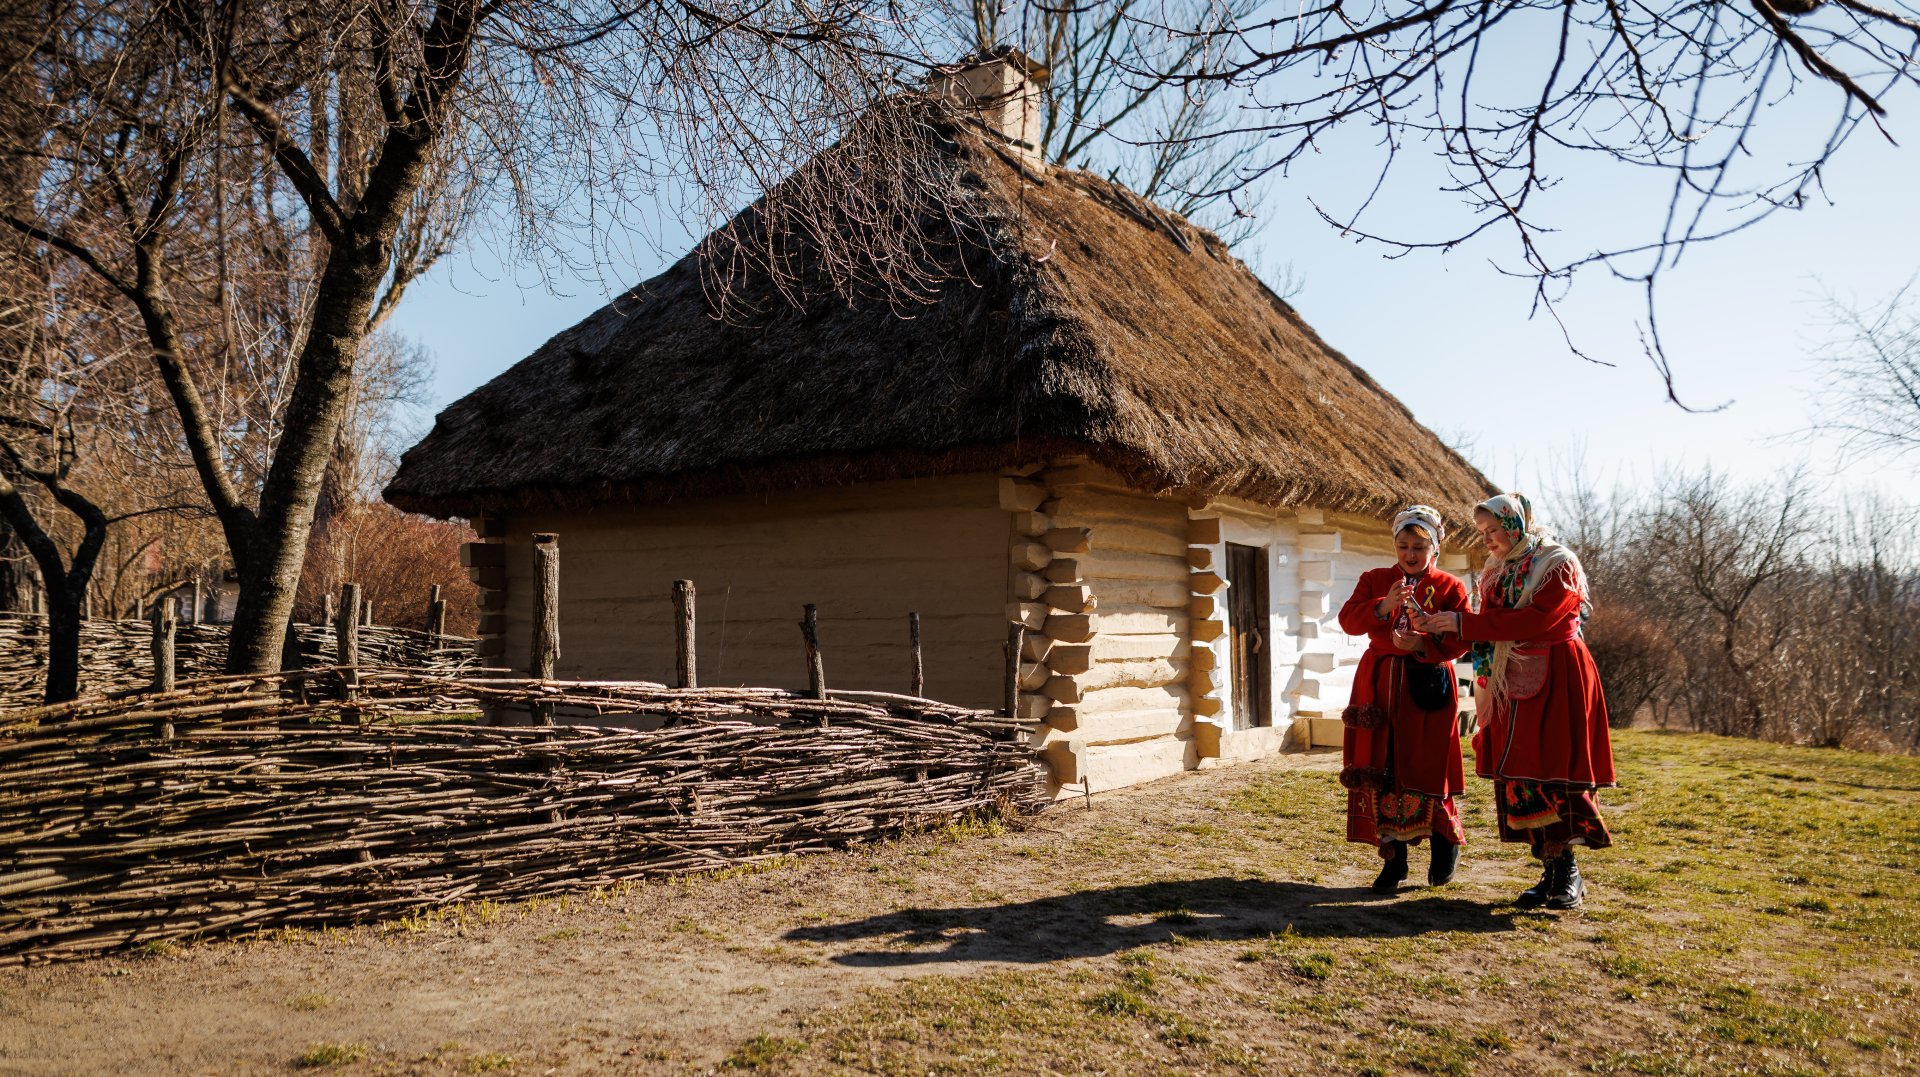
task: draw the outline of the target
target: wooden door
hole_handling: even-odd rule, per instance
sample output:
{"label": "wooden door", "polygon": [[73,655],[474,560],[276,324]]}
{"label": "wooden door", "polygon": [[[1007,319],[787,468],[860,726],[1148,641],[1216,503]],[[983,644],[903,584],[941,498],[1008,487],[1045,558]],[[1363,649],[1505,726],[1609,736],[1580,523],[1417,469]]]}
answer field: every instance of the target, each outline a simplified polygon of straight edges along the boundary
{"label": "wooden door", "polygon": [[1270,682],[1270,659],[1266,645],[1270,625],[1269,610],[1267,555],[1266,548],[1227,543],[1228,612],[1234,729],[1243,729],[1271,725]]}

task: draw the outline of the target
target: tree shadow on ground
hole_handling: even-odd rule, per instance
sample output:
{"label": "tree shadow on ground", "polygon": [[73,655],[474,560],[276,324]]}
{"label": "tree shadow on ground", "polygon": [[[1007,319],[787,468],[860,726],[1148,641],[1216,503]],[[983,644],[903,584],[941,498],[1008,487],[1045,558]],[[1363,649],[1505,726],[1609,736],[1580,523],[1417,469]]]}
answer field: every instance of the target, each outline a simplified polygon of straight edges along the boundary
{"label": "tree shadow on ground", "polygon": [[1336,888],[1306,883],[1215,877],[1088,890],[1015,903],[971,907],[913,908],[852,921],[801,927],[785,933],[788,940],[830,944],[885,939],[884,948],[843,953],[832,958],[836,963],[865,966],[898,966],[956,961],[1037,963],[1115,953],[1173,938],[1258,939],[1289,929],[1305,937],[1405,937],[1435,932],[1494,932],[1514,930],[1514,912],[1481,902],[1412,890],[1395,899],[1380,898],[1365,888]]}

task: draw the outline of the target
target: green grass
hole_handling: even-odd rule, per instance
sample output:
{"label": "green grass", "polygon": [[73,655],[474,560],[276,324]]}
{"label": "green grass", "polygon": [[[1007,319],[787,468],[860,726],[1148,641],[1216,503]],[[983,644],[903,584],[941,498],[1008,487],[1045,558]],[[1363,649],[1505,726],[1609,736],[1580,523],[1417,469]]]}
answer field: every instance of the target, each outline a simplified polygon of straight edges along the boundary
{"label": "green grass", "polygon": [[[1920,1045],[1920,986],[1913,980],[1920,919],[1920,760],[1690,735],[1626,733],[1615,736],[1621,787],[1601,795],[1616,846],[1580,854],[1591,889],[1587,909],[1561,914],[1513,909],[1510,898],[1538,876],[1524,848],[1496,841],[1487,783],[1472,781],[1461,806],[1469,837],[1463,879],[1438,892],[1414,883],[1384,901],[1362,893],[1372,868],[1365,850],[1341,842],[1343,795],[1331,773],[1274,771],[1224,789],[1212,810],[1152,830],[1089,821],[1062,847],[1016,850],[1024,865],[1057,865],[1062,922],[1046,929],[1091,957],[971,976],[940,976],[940,967],[806,1019],[807,1048],[780,1052],[760,1064],[794,1072],[932,1073],[1035,1072],[1192,1073],[1316,1072],[1465,1075],[1528,1072],[1627,1074],[1906,1073]],[[944,928],[938,894],[929,892],[925,925]]]}
{"label": "green grass", "polygon": [[301,1068],[320,1068],[347,1065],[358,1061],[365,1056],[367,1048],[363,1044],[322,1042],[313,1045],[295,1059],[295,1065]]}
{"label": "green grass", "polygon": [[746,1041],[723,1061],[723,1066],[737,1069],[758,1070],[774,1068],[791,1056],[802,1052],[806,1045],[798,1041],[763,1034]]}

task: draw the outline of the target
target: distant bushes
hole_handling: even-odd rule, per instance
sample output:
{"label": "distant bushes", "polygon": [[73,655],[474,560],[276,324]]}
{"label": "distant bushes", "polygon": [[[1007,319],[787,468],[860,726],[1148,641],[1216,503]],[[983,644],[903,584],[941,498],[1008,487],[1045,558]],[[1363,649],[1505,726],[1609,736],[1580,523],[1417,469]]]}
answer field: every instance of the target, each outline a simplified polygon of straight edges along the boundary
{"label": "distant bushes", "polygon": [[1585,629],[1616,726],[1643,716],[1659,725],[1794,743],[1912,752],[1920,749],[1920,523],[1914,513],[1868,500],[1842,505],[1816,503],[1797,476],[1774,487],[1740,488],[1709,472],[1603,496],[1589,488],[1576,488],[1560,507],[1561,535],[1579,552],[1591,578],[1596,605]]}
{"label": "distant bushes", "polygon": [[429,586],[439,584],[447,601],[447,631],[452,635],[474,636],[477,625],[477,590],[460,564],[459,546],[474,537],[471,529],[464,524],[409,514],[382,502],[364,502],[334,516],[312,537],[296,601],[296,620],[322,624],[327,594],[338,596],[342,584],[359,583],[378,623],[423,628]]}
{"label": "distant bushes", "polygon": [[1608,603],[1597,606],[1586,630],[1586,640],[1599,671],[1613,727],[1630,728],[1637,714],[1670,686],[1676,666],[1673,644],[1657,621],[1624,604]]}

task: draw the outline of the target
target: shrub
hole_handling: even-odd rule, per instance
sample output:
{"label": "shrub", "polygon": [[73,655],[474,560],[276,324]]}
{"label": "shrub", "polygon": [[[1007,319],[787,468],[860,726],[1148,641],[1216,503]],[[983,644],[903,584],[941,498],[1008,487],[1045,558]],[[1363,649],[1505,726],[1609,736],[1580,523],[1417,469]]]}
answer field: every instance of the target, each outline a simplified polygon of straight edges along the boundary
{"label": "shrub", "polygon": [[1630,728],[1637,712],[1667,686],[1677,666],[1674,648],[1663,627],[1631,607],[1620,603],[1598,602],[1585,629],[1585,638],[1599,673],[1613,727]]}

